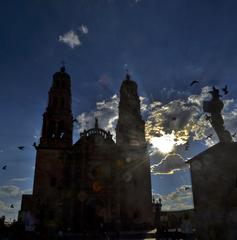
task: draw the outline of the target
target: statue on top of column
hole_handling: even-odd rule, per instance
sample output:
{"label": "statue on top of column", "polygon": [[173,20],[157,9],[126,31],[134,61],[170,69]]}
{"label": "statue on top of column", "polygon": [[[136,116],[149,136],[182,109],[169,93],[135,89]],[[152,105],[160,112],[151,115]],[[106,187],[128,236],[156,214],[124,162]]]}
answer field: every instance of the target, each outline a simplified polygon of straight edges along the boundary
{"label": "statue on top of column", "polygon": [[222,118],[221,112],[224,106],[223,101],[220,99],[221,95],[219,94],[219,90],[214,87],[213,86],[212,91],[208,92],[212,95],[212,99],[209,101],[204,101],[203,104],[203,108],[204,112],[206,112],[210,114],[211,115],[207,117],[210,119],[210,122],[216,133],[221,143],[222,142],[231,142],[233,141],[231,135],[229,131],[225,129],[223,117]]}

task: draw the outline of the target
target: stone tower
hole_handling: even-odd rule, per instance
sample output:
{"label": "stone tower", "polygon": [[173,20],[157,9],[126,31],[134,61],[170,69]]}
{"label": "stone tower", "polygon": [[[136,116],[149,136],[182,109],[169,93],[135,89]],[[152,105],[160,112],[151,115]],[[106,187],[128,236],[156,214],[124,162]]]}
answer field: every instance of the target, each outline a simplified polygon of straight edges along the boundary
{"label": "stone tower", "polygon": [[137,90],[137,83],[130,79],[130,74],[127,74],[125,79],[122,84],[120,90],[119,117],[116,129],[116,141],[123,160],[123,169],[121,170],[120,187],[121,194],[120,195],[121,207],[120,205],[121,213],[121,220],[125,227],[131,227],[135,225],[144,223],[148,224],[152,223],[152,206],[151,185],[150,168],[145,137],[144,122],[141,115],[140,108],[140,102]]}
{"label": "stone tower", "polygon": [[72,124],[71,101],[71,89],[70,76],[65,72],[65,68],[61,67],[60,71],[55,73],[53,76],[53,83],[51,88],[50,88],[48,100],[48,106],[43,116],[43,124],[42,133],[40,141],[40,148],[66,148],[72,146]]}
{"label": "stone tower", "polygon": [[71,89],[70,76],[65,72],[65,68],[61,67],[60,71],[55,73],[53,76],[53,82],[48,94],[48,104],[46,111],[43,115],[43,123],[42,132],[39,145],[37,148],[34,184],[33,191],[33,198],[35,203],[35,207],[41,212],[37,213],[45,226],[53,225],[67,225],[66,221],[70,221],[70,193],[67,192],[70,182],[70,168],[69,157],[72,146],[72,126],[73,122],[71,110]]}

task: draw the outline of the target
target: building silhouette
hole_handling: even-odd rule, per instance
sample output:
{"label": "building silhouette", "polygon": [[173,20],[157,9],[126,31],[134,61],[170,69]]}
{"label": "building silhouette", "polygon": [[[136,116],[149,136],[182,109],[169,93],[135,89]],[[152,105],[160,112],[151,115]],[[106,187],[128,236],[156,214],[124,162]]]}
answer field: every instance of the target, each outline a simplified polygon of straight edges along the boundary
{"label": "building silhouette", "polygon": [[210,122],[219,139],[219,143],[194,157],[188,161],[190,164],[193,195],[195,219],[198,239],[204,240],[207,239],[224,239],[233,240],[237,239],[237,232],[236,228],[237,224],[237,143],[233,141],[231,134],[224,126],[224,120],[221,113],[224,106],[223,102],[220,98],[219,90],[217,88],[213,87],[209,93],[212,95],[212,99],[208,101],[203,101],[203,111],[209,114]]}
{"label": "building silhouette", "polygon": [[43,116],[42,132],[39,144],[36,148],[36,162],[33,191],[32,195],[23,195],[21,209],[19,214],[20,216],[29,210],[39,221],[40,227],[57,229],[66,228],[76,232],[82,229],[96,229],[102,221],[109,226],[126,229],[152,225],[152,205],[151,188],[150,167],[146,149],[144,126],[140,111],[140,101],[137,92],[137,84],[127,75],[121,86],[120,92],[119,117],[116,129],[116,143],[110,133],[100,128],[97,118],[93,129],[85,130],[80,134],[80,138],[74,145],[72,141],[73,119],[71,108],[71,86],[70,77],[63,67],[53,75],[53,82],[48,94],[48,105]]}
{"label": "building silhouette", "polygon": [[237,231],[236,227],[237,223],[237,151],[237,143],[234,142],[230,143],[226,143],[220,142],[189,160],[190,165],[193,194],[194,207],[195,227],[198,235],[198,239],[204,240],[207,239],[226,239],[231,240],[237,239]]}

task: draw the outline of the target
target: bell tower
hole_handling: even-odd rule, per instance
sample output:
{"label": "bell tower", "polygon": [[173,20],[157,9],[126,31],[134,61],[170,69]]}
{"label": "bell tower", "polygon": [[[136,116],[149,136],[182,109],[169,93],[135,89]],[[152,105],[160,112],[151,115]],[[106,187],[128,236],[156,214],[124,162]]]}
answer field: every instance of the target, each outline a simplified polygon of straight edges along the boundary
{"label": "bell tower", "polygon": [[70,159],[72,147],[72,131],[73,119],[71,109],[71,89],[70,76],[65,71],[65,67],[61,67],[60,71],[56,72],[53,76],[53,82],[48,94],[48,104],[45,112],[43,115],[43,123],[41,136],[39,145],[36,148],[36,160],[33,192],[33,196],[35,207],[35,214],[39,216],[40,221],[43,222],[46,227],[53,224],[65,226],[70,219],[72,208],[70,200],[70,191],[71,187],[70,183],[71,177],[72,160]]}
{"label": "bell tower", "polygon": [[147,150],[144,127],[145,123],[142,118],[140,108],[140,102],[137,90],[137,86],[136,82],[132,80],[129,74],[127,74],[125,79],[122,84],[120,90],[119,115],[118,123],[116,129],[116,141],[123,160],[123,168],[121,171],[120,185],[121,199],[120,198],[121,206],[121,213],[122,221],[125,227],[143,223],[152,224],[152,207],[151,184],[150,168],[149,159],[147,155]]}
{"label": "bell tower", "polygon": [[70,77],[65,71],[65,67],[61,67],[60,71],[55,73],[53,76],[53,83],[48,94],[48,105],[46,111],[43,115],[43,121],[42,134],[39,147],[42,148],[66,148],[72,145],[72,121],[73,119],[71,111],[71,88]]}

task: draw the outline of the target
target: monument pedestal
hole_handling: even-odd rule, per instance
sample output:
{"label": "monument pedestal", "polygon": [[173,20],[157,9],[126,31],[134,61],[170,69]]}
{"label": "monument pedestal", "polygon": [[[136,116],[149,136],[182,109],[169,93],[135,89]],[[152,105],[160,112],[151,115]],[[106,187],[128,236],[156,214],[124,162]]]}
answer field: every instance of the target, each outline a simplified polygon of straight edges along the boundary
{"label": "monument pedestal", "polygon": [[219,143],[201,153],[189,160],[190,166],[193,191],[193,196],[195,212],[196,228],[198,235],[198,239],[237,239],[237,233],[236,229],[237,223],[237,151],[237,143]]}

